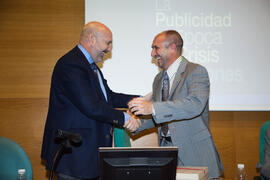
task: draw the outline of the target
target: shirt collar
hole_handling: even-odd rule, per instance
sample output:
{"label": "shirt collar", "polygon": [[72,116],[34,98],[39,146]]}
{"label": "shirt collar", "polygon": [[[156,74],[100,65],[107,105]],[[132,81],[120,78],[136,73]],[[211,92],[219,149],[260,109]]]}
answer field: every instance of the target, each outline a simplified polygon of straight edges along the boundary
{"label": "shirt collar", "polygon": [[83,53],[87,60],[90,64],[94,63],[94,62],[89,52],[80,44],[77,45],[77,46],[81,51]]}
{"label": "shirt collar", "polygon": [[181,56],[173,62],[169,67],[167,70],[167,74],[168,74],[170,80],[173,76],[174,76],[177,71],[180,64],[182,60],[182,56]]}

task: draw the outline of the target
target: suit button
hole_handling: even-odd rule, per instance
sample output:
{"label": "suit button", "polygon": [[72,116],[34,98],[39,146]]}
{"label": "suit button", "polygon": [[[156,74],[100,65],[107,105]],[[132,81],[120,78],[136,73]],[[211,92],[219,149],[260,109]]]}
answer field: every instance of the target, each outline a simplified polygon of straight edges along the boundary
{"label": "suit button", "polygon": [[110,135],[108,135],[104,136],[108,139],[110,138]]}
{"label": "suit button", "polygon": [[113,120],[114,125],[115,124],[118,124],[118,120]]}

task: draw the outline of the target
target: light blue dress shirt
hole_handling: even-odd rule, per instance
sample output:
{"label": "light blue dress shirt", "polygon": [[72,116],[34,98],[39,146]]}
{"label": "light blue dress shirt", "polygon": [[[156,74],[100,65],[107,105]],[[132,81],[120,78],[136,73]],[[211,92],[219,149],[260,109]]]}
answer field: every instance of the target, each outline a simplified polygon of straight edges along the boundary
{"label": "light blue dress shirt", "polygon": [[[94,63],[94,62],[91,56],[87,50],[80,44],[78,44],[78,47],[84,55],[88,61],[90,65],[91,64]],[[107,99],[107,95],[106,90],[103,83],[101,76],[99,71],[97,71],[99,81],[100,85],[100,86],[105,97],[106,101],[108,101]],[[130,115],[124,112],[125,119],[125,123],[128,119],[129,121]]]}
{"label": "light blue dress shirt", "polygon": [[[82,52],[85,56],[89,63],[90,64],[94,63],[94,62],[91,56],[85,48],[79,44],[78,43],[78,47]],[[99,81],[100,86],[105,97],[106,101],[108,101],[107,99],[107,95],[106,90],[103,83],[101,76],[99,71],[97,71],[97,73]]]}

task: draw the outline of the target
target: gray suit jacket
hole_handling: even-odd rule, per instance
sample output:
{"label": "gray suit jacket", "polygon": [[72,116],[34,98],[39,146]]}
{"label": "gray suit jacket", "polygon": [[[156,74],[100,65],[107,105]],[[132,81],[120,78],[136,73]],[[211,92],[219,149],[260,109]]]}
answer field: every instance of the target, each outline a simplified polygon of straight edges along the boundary
{"label": "gray suit jacket", "polygon": [[[136,133],[141,131],[166,122],[168,123],[173,145],[179,147],[178,158],[178,166],[208,166],[208,178],[214,178],[220,176],[224,168],[214,143],[209,128],[209,120],[208,115],[209,111],[208,107],[209,91],[209,86],[210,86],[208,74],[206,69],[200,65],[189,62],[182,56],[182,60],[179,66],[172,85],[168,101],[162,103],[162,71],[155,78],[153,85],[153,96],[152,101],[155,112],[152,119],[142,120],[142,126]],[[160,131],[159,127],[159,137],[161,137]]]}
{"label": "gray suit jacket", "polygon": [[264,156],[264,163],[261,170],[261,174],[268,179],[270,179],[270,129],[269,127],[266,131],[265,137],[265,141]]}

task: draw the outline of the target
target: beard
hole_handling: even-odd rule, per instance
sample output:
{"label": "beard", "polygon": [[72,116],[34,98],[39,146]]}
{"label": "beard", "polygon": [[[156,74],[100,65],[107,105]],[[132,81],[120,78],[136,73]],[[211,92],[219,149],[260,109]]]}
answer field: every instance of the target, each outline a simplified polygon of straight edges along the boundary
{"label": "beard", "polygon": [[103,58],[105,54],[103,52],[99,53],[99,54],[97,58],[97,62],[102,62],[103,60]]}
{"label": "beard", "polygon": [[164,59],[160,56],[156,56],[154,57],[156,60],[159,68],[164,69],[164,65],[165,63]]}
{"label": "beard", "polygon": [[97,47],[97,48],[99,52],[97,56],[97,58],[96,62],[100,62],[104,60],[103,59],[106,53],[107,54],[109,51],[106,49],[102,50]]}

